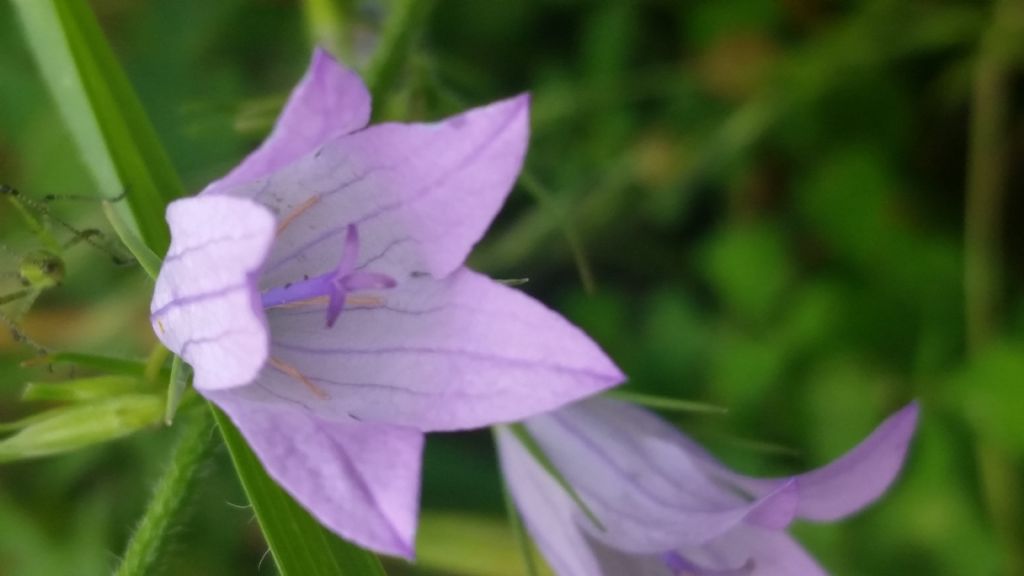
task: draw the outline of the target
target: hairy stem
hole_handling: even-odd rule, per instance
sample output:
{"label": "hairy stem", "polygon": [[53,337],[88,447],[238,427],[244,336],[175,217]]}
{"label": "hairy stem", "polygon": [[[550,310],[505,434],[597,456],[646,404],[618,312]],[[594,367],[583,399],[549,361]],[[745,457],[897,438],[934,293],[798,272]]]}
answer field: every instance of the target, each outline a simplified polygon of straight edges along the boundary
{"label": "hairy stem", "polygon": [[183,512],[189,499],[189,495],[203,465],[212,451],[212,423],[209,411],[201,410],[189,418],[181,420],[183,424],[179,439],[171,454],[167,468],[158,482],[148,506],[128,544],[121,563],[115,572],[115,576],[143,576],[156,573],[162,552],[167,548],[173,528],[183,519]]}

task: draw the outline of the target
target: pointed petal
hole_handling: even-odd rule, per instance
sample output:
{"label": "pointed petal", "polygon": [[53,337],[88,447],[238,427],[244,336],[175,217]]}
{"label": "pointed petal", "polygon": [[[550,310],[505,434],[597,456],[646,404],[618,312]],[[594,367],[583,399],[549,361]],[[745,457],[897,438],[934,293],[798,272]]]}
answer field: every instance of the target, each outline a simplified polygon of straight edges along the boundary
{"label": "pointed petal", "polygon": [[313,151],[331,139],[362,129],[369,122],[371,107],[369,92],[356,74],[338,63],[323,49],[317,48],[308,69],[303,78],[293,91],[272,132],[259,148],[253,152],[225,177],[208,185],[203,193],[216,193],[263,177]]}
{"label": "pointed petal", "polygon": [[175,201],[168,207],[167,218],[172,234],[172,242],[157,279],[151,307],[151,320],[154,331],[163,344],[190,364],[195,369],[195,387],[210,390],[243,385],[253,380],[266,361],[269,345],[269,338],[256,285],[256,277],[273,241],[275,230],[275,218],[266,208],[248,200],[228,197],[195,197]]}
{"label": "pointed petal", "polygon": [[227,413],[249,443],[270,475],[321,523],[343,537],[359,545],[381,553],[408,558],[413,558],[418,503],[423,435],[415,430],[386,425],[330,422],[318,418],[299,407],[283,403],[276,405],[249,402],[238,394],[238,389],[205,394]]}
{"label": "pointed petal", "polygon": [[597,561],[585,536],[576,523],[577,508],[567,494],[537,462],[507,429],[499,427],[496,431],[499,459],[506,483],[529,534],[546,560],[559,576],[591,576],[599,574],[614,574],[599,570]]}
{"label": "pointed petal", "polygon": [[604,526],[603,530],[581,519],[591,537],[617,549],[635,553],[658,553],[685,545],[702,543],[720,536],[745,521],[776,527],[786,526],[794,515],[798,499],[796,483],[784,484],[760,499],[747,501],[709,479],[683,447],[675,441],[679,434],[672,427],[649,413],[626,403],[603,398],[594,398],[527,421],[527,427],[557,468],[575,488]]}
{"label": "pointed petal", "polygon": [[350,294],[349,302],[376,297],[380,302],[346,308],[330,331],[322,328],[323,305],[268,311],[273,339],[271,356],[297,368],[307,379],[324,392],[318,395],[292,377],[269,366],[260,377],[261,388],[252,386],[251,397],[274,401],[282,397],[301,404],[325,418],[346,421],[355,420],[392,423],[426,431],[464,429],[520,419],[594,393],[620,382],[624,376],[585,334],[558,315],[526,295],[464,268],[442,281],[419,276],[394,289],[371,297]]}
{"label": "pointed petal", "polygon": [[693,562],[705,566],[728,570],[751,561],[753,568],[750,576],[827,576],[827,574],[807,552],[784,531],[767,530],[748,526],[741,526],[727,534],[697,549],[684,549],[680,553]]}
{"label": "pointed petal", "polygon": [[400,282],[412,275],[426,273],[440,279],[460,267],[473,245],[479,240],[502,205],[519,172],[525,154],[528,136],[528,98],[524,96],[477,108],[435,124],[382,124],[333,140],[314,153],[261,181],[229,191],[234,195],[250,196],[275,211],[288,226],[283,230],[266,269],[265,288],[328,272],[338,259],[348,225],[358,225],[360,236],[360,268],[389,275]]}
{"label": "pointed petal", "polygon": [[879,498],[898,476],[915,430],[920,407],[914,402],[889,417],[858,445],[838,459],[819,469],[790,478],[772,479],[751,478],[734,473],[715,461],[703,451],[702,459],[709,473],[752,493],[760,495],[776,489],[782,483],[794,479],[799,483],[800,500],[797,516],[814,521],[831,521],[853,514]]}

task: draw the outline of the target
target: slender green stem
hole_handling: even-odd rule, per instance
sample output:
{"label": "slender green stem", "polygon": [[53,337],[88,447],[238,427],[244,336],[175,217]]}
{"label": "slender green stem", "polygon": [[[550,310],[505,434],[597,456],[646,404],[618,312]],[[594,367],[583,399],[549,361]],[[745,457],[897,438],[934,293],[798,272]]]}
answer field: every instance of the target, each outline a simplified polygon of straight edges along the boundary
{"label": "slender green stem", "polygon": [[[1010,56],[1006,50],[1011,31],[1006,28],[1009,14],[1022,14],[1021,0],[1004,0],[996,4],[991,26],[984,37],[975,65],[972,99],[965,226],[965,304],[968,355],[974,356],[998,334],[998,311],[1001,301],[1000,240],[1002,236],[1008,165],[1008,137]],[[1018,470],[998,446],[979,440],[976,446],[979,475],[989,513],[1009,555],[1006,568],[1008,574],[1024,574],[1024,552],[1018,545],[1024,538],[1024,527],[1017,513],[1022,502],[1017,484]]]}
{"label": "slender green stem", "polygon": [[192,488],[214,444],[211,440],[212,424],[209,411],[199,410],[196,414],[183,422],[180,438],[172,453],[166,470],[158,483],[145,513],[129,542],[121,563],[115,573],[116,576],[142,576],[152,574],[156,571],[161,554],[168,545],[172,531],[182,519]]}
{"label": "slender green stem", "polygon": [[[417,33],[429,15],[434,4],[434,0],[395,0],[392,4],[391,12],[384,26],[379,44],[365,71],[364,78],[376,103],[383,103],[385,97],[393,87],[411,50]],[[374,106],[379,110],[381,106]]]}
{"label": "slender green stem", "polygon": [[[589,259],[584,248],[583,242],[574,225],[564,213],[560,213],[561,226],[560,227],[572,254],[579,278],[586,294],[593,295],[597,289],[597,285]],[[531,171],[524,169],[521,175],[520,182],[525,190],[541,204],[555,210],[553,196],[547,189],[534,175]]]}

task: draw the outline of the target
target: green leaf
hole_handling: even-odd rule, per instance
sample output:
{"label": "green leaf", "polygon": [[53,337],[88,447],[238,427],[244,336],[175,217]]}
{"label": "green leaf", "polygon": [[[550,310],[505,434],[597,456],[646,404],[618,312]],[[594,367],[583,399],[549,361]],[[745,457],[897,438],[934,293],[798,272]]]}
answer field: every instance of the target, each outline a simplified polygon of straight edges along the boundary
{"label": "green leaf", "polygon": [[668,411],[691,413],[720,415],[728,413],[728,409],[717,405],[696,401],[633,392],[621,390],[614,390],[606,393],[607,396],[649,408]]}
{"label": "green leaf", "polygon": [[282,576],[329,576],[385,574],[380,562],[374,555],[340,539],[322,526],[267,475],[262,466],[237,429],[225,414],[210,404],[246,493],[249,498]]}
{"label": "green leaf", "polygon": [[22,400],[33,401],[79,402],[114,396],[140,390],[141,381],[136,377],[119,375],[106,375],[94,377],[80,378],[59,382],[28,382],[22,394]]}
{"label": "green leaf", "polygon": [[398,79],[412,48],[417,34],[420,30],[422,23],[428,19],[434,4],[434,0],[398,0],[392,3],[390,12],[382,30],[380,42],[367,66],[363,76],[374,101],[374,116],[379,116],[378,111],[384,108],[385,97],[389,95]]}
{"label": "green leaf", "polygon": [[124,221],[118,214],[114,204],[108,201],[103,201],[103,209],[105,216],[120,240],[133,256],[151,279],[156,280],[161,264],[160,258],[152,252],[142,239]]}
{"label": "green leaf", "polygon": [[95,17],[83,0],[12,0],[21,19],[28,40],[44,78],[73,137],[102,194],[108,198],[116,198],[125,192],[129,209],[142,237],[153,251],[163,253],[169,244],[169,234],[164,219],[164,210],[168,202],[182,194],[182,187],[141,105],[103,36]]}
{"label": "green leaf", "polygon": [[72,352],[54,352],[56,353],[31,358],[21,363],[25,367],[53,364],[70,364],[99,370],[110,373],[135,376],[142,378],[145,373],[146,365],[143,361],[98,355]]}

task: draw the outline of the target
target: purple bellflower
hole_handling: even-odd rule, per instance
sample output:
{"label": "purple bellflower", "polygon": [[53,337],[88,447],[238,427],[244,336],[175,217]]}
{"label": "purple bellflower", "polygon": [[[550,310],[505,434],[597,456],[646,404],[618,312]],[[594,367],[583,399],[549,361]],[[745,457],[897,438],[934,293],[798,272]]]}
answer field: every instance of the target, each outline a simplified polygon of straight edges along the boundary
{"label": "purple bellflower", "polygon": [[434,124],[384,124],[368,127],[371,99],[361,80],[319,50],[267,140],[232,171],[194,197],[173,202],[166,213],[173,239],[159,275],[151,307],[151,322],[160,340],[193,367],[195,389],[222,408],[239,428],[271,476],[328,528],[369,549],[406,557],[413,556],[424,432],[473,428],[519,419],[551,409],[622,382],[623,374],[588,337],[557,314],[522,293],[463,267],[464,260],[502,205],[520,171],[528,140],[529,100],[525,95],[478,108]]}
{"label": "purple bellflower", "polygon": [[647,411],[616,400],[596,397],[525,421],[526,430],[583,503],[584,511],[509,429],[498,429],[499,454],[504,476],[530,535],[558,576],[820,576],[826,573],[784,530],[795,517],[820,522],[836,520],[856,512],[881,496],[898,474],[916,426],[918,407],[913,403],[889,418],[857,447],[824,468],[790,478],[760,479],[742,476],[725,467],[678,430]]}

